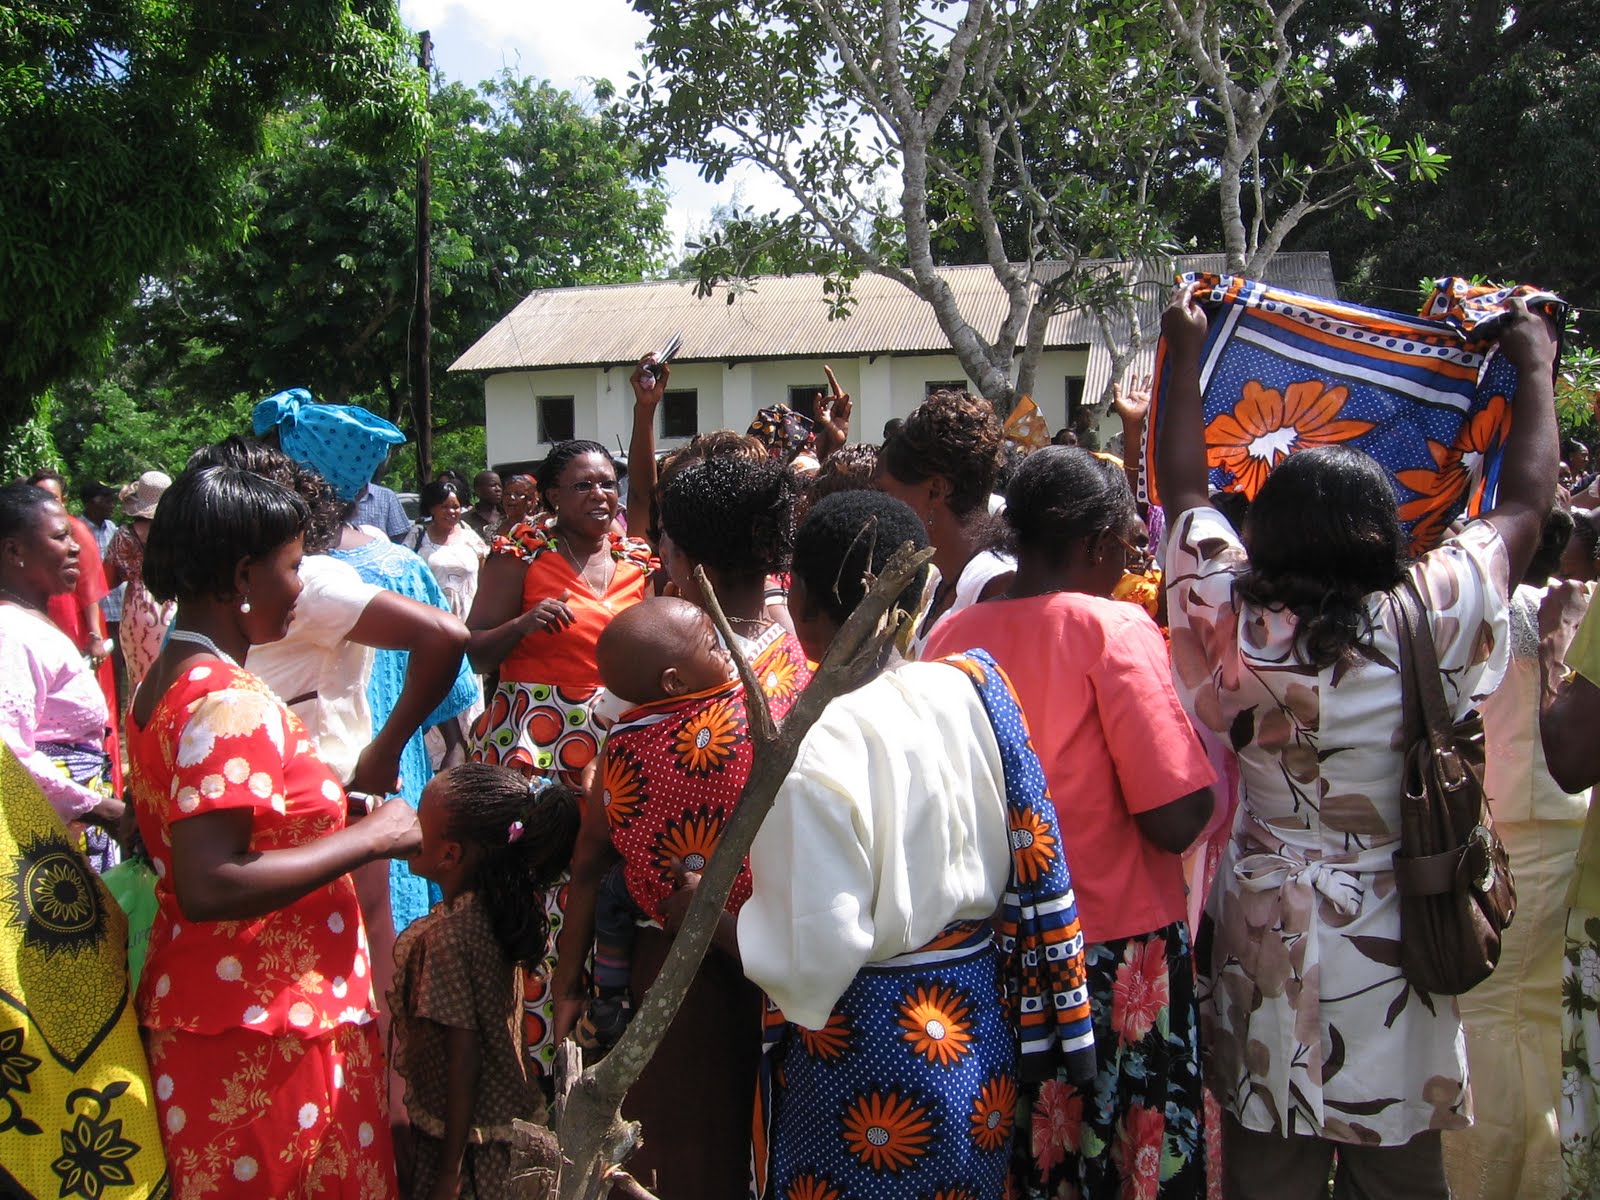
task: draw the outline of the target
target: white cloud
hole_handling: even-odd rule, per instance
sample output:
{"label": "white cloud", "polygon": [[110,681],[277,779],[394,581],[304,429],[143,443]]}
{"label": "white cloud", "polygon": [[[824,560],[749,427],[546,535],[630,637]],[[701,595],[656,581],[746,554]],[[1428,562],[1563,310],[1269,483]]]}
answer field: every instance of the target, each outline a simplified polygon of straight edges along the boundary
{"label": "white cloud", "polygon": [[[638,44],[648,32],[649,20],[623,0],[401,0],[401,13],[409,28],[431,31],[436,65],[445,78],[475,84],[507,66],[586,96],[589,79],[607,78],[620,89],[639,62]],[[668,165],[664,181],[672,201],[667,223],[669,234],[680,246],[688,232],[704,225],[714,207],[731,202],[737,190],[742,203],[764,211],[775,208],[790,211],[795,203],[775,179],[751,168],[736,169],[725,183],[713,185],[701,179],[693,165],[675,161]]]}

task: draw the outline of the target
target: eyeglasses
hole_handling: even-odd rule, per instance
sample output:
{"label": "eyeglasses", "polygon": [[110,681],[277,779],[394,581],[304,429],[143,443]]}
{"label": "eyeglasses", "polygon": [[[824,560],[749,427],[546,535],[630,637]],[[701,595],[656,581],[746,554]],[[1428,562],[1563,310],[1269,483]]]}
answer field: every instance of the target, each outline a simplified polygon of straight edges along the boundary
{"label": "eyeglasses", "polygon": [[1142,571],[1152,563],[1154,555],[1149,543],[1148,534],[1131,541],[1120,535],[1113,535],[1124,548],[1127,566]]}
{"label": "eyeglasses", "polygon": [[606,494],[617,494],[620,486],[616,480],[581,480],[564,486],[566,490],[580,494],[589,494],[597,491]]}

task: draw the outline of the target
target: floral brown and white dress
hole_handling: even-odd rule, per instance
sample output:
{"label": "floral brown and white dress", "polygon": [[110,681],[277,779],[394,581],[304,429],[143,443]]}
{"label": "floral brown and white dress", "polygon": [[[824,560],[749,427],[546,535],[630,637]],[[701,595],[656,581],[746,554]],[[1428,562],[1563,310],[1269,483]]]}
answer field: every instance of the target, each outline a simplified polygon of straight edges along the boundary
{"label": "floral brown and white dress", "polygon": [[[1384,593],[1367,597],[1373,640],[1358,665],[1316,669],[1298,660],[1293,614],[1251,606],[1235,593],[1235,580],[1247,567],[1246,551],[1221,515],[1206,507],[1182,513],[1173,523],[1165,561],[1174,670],[1180,695],[1192,714],[1235,746],[1240,770],[1241,804],[1207,909],[1214,933],[1209,968],[1202,958],[1202,1044],[1207,1047],[1207,1079],[1224,1106],[1248,1129],[1375,1145],[1399,1145],[1426,1131],[1470,1124],[1464,1038],[1454,998],[1425,996],[1408,985],[1399,967],[1400,912],[1391,863],[1400,839],[1400,689],[1395,615]],[[1508,662],[1507,553],[1496,530],[1476,521],[1409,568],[1428,610],[1447,698],[1459,718],[1498,685]]]}

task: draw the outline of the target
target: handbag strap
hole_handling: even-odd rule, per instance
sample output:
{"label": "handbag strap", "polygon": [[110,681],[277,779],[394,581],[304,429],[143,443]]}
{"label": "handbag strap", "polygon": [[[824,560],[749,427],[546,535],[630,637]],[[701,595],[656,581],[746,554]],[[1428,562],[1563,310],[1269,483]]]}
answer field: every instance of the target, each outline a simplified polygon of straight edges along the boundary
{"label": "handbag strap", "polygon": [[1425,734],[1433,752],[1438,754],[1451,748],[1455,721],[1445,698],[1433,635],[1425,616],[1422,598],[1409,575],[1393,593],[1400,618],[1398,629],[1402,660],[1401,673],[1403,718],[1409,738]]}

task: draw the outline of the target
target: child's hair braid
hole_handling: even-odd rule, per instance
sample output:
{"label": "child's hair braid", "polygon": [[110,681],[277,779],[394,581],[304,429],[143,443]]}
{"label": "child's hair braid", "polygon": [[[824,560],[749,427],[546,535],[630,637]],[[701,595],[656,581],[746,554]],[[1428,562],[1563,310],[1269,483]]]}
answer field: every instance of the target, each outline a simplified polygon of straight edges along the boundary
{"label": "child's hair braid", "polygon": [[449,809],[447,828],[450,838],[477,845],[482,852],[472,885],[487,910],[496,939],[512,962],[535,968],[548,952],[549,927],[541,893],[553,886],[570,864],[579,827],[580,809],[575,792],[555,782],[532,791],[526,778],[507,768],[479,763],[465,763],[445,772]]}

